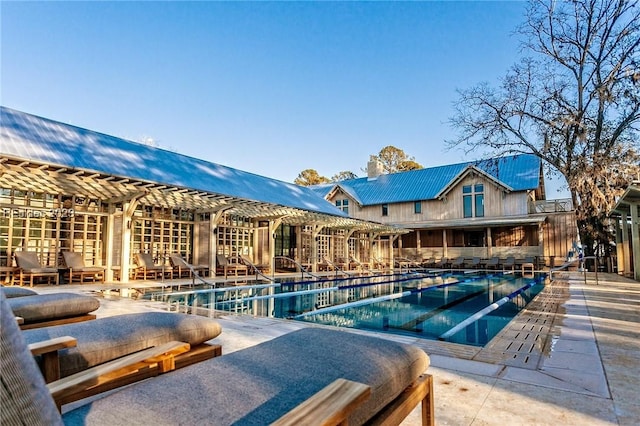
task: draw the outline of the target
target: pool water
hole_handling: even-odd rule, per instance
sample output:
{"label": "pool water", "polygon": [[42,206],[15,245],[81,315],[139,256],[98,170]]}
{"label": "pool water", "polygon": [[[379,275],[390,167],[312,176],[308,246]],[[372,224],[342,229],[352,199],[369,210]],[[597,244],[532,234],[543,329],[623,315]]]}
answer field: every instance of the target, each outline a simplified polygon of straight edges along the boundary
{"label": "pool water", "polygon": [[487,276],[468,278],[451,277],[449,282],[427,286],[423,281],[406,283],[400,297],[371,299],[369,303],[354,303],[346,308],[334,307],[317,310],[294,316],[293,319],[336,326],[371,330],[436,339],[477,346],[483,346],[504,328],[520,310],[526,306],[543,288],[540,278],[525,278],[517,276],[500,274],[496,276]]}
{"label": "pool water", "polygon": [[273,283],[175,293],[162,296],[165,301],[219,311],[289,319],[341,327],[346,327],[441,340],[483,347],[510,322],[544,287],[545,275],[524,277],[519,274],[504,274],[500,272],[489,274],[475,272],[468,274],[450,274],[414,273],[386,275],[371,277],[354,277],[331,280]]}

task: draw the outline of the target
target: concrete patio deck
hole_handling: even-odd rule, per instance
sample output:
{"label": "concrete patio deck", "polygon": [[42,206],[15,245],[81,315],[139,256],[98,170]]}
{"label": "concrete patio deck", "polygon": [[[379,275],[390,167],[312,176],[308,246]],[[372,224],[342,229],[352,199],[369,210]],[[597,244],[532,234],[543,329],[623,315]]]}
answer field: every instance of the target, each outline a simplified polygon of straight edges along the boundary
{"label": "concrete patio deck", "polygon": [[[556,273],[555,279],[517,318],[484,348],[478,348],[416,338],[352,330],[358,333],[375,334],[383,338],[403,341],[422,347],[431,357],[430,373],[434,376],[436,424],[441,425],[638,425],[640,421],[640,283],[612,274],[599,274],[597,285],[593,274],[589,274],[586,284],[582,272]],[[223,345],[223,353],[229,353],[310,325],[288,320],[222,314],[217,317],[224,332],[215,340]],[[96,312],[99,317],[126,313],[168,309],[163,303],[101,295],[105,285],[93,284],[55,286],[36,286],[39,293],[62,291],[88,293],[101,296],[101,308]],[[420,425],[418,408],[402,424]]]}

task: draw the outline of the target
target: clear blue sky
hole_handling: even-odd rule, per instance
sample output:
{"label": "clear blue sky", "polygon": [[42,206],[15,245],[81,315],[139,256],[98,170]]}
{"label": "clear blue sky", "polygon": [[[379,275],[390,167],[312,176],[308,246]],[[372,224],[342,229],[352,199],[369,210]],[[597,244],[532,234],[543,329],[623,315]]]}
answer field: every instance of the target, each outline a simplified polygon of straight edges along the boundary
{"label": "clear blue sky", "polygon": [[[446,152],[444,142],[456,133],[447,125],[458,90],[484,81],[494,84],[519,57],[519,40],[512,32],[523,19],[524,2],[123,2],[1,2],[1,101],[4,106],[136,141],[150,138],[160,147],[291,183],[303,169],[311,168],[328,177],[346,169],[360,176],[370,156],[389,144],[402,149],[425,167],[476,159],[458,150]],[[549,191],[548,198],[558,198],[557,193]]]}

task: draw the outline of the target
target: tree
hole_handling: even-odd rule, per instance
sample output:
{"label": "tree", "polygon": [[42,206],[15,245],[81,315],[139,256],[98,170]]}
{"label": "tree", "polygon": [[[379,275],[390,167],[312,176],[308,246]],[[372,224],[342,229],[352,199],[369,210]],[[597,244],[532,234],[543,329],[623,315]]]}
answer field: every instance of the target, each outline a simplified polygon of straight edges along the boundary
{"label": "tree", "polygon": [[358,177],[357,175],[350,171],[342,171],[333,176],[330,180],[332,182],[337,182],[352,179],[354,179]]}
{"label": "tree", "polygon": [[528,5],[525,22],[516,30],[523,38],[523,49],[530,55],[507,71],[500,88],[492,88],[486,84],[460,91],[450,123],[459,133],[456,139],[448,142],[449,147],[466,146],[468,151],[487,146],[493,155],[532,153],[542,159],[548,173],[554,169],[565,177],[575,207],[581,240],[587,254],[592,254],[599,246],[608,252],[611,239],[608,215],[617,197],[639,168],[638,141],[640,113],[640,17],[637,5],[627,0],[580,0],[561,2],[550,0],[533,0]]}
{"label": "tree", "polygon": [[328,178],[319,175],[315,169],[307,169],[302,171],[294,181],[295,184],[303,186],[308,186],[331,182]]}
{"label": "tree", "polygon": [[392,173],[423,168],[420,164],[416,163],[414,157],[408,157],[406,153],[401,149],[391,146],[387,146],[382,149],[376,157],[381,161],[385,173]]}

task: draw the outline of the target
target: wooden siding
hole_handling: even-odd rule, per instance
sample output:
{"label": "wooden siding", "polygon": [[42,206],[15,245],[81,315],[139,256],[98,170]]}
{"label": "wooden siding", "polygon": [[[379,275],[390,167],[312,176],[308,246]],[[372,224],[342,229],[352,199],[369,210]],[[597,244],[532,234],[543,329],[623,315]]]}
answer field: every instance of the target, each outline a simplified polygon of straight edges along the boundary
{"label": "wooden siding", "polygon": [[462,189],[463,185],[484,184],[484,217],[494,217],[528,215],[528,204],[529,196],[527,192],[520,192],[506,193],[493,182],[479,176],[467,176],[447,194],[444,200],[422,200],[422,213],[415,214],[415,201],[388,204],[388,216],[382,216],[382,205],[377,205],[360,207],[346,194],[339,190],[328,200],[334,204],[336,199],[349,198],[349,215],[355,218],[386,223],[409,223],[437,220],[459,219],[463,217],[463,200]]}

